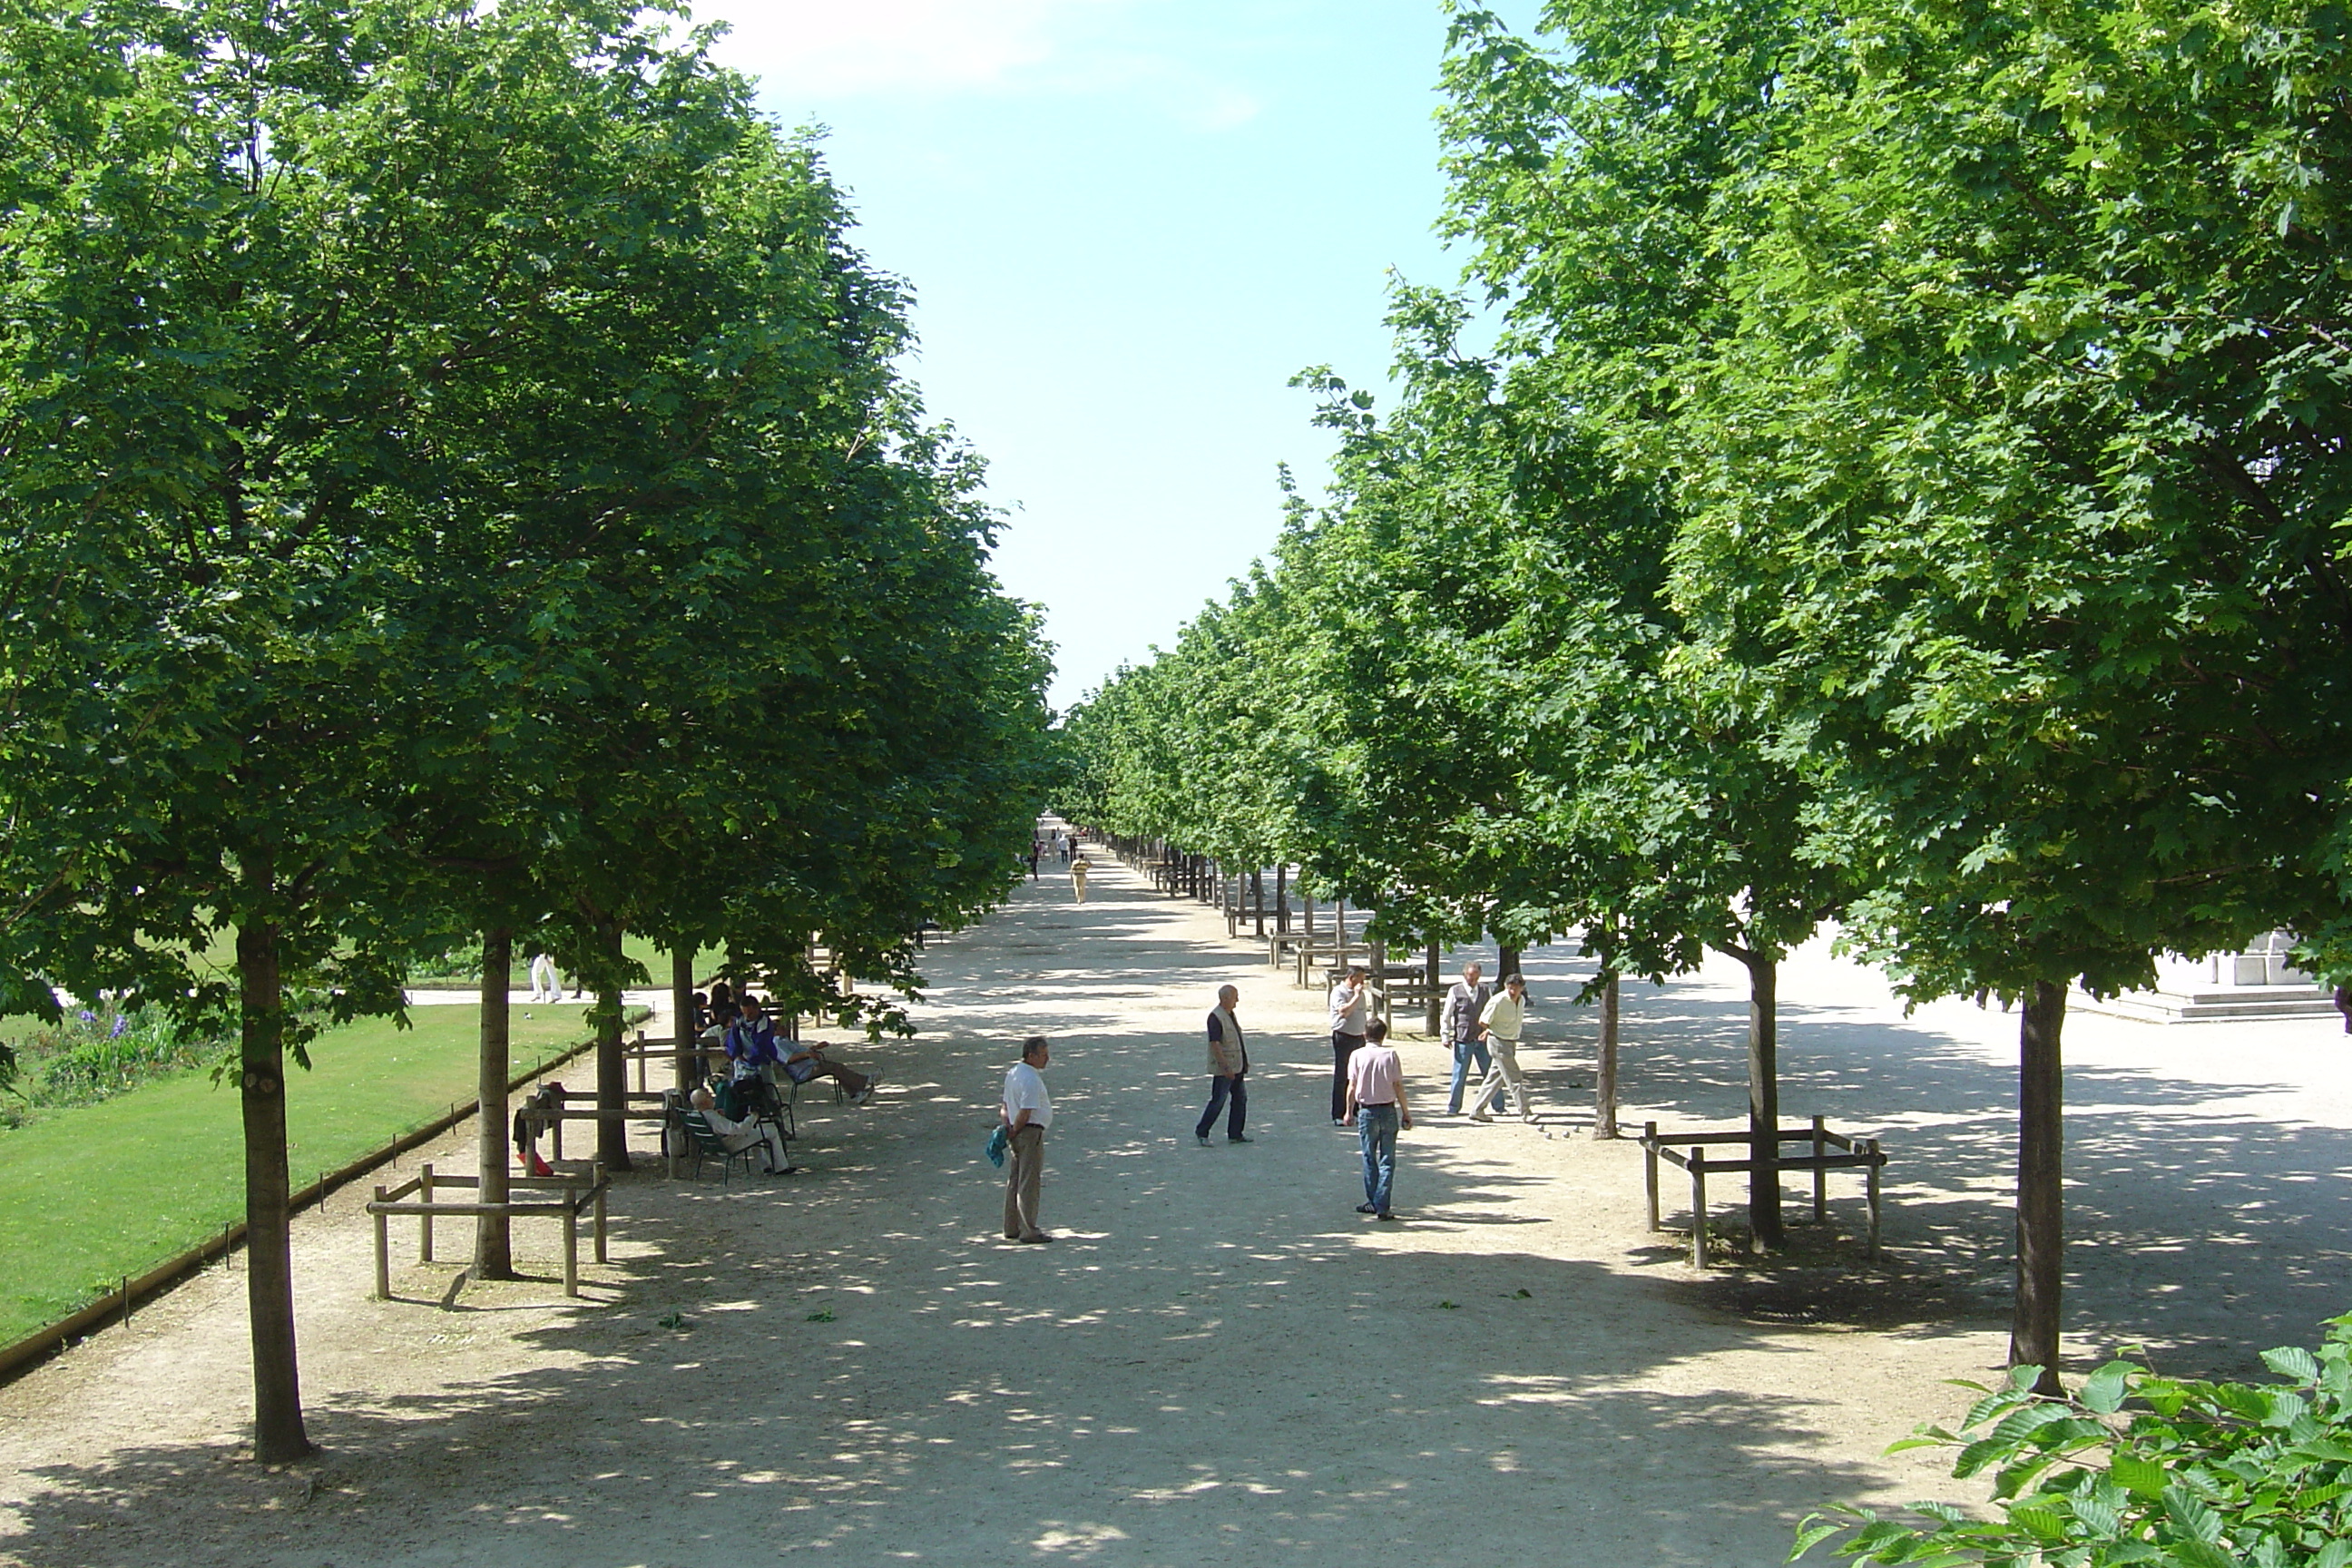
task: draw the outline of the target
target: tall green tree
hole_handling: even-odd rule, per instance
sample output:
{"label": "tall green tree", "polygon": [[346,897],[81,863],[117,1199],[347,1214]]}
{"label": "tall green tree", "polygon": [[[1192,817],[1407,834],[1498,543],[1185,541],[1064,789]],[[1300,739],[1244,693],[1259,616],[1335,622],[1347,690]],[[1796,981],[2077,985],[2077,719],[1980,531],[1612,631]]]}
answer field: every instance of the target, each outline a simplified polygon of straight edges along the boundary
{"label": "tall green tree", "polygon": [[2325,8],[2133,5],[1945,12],[1866,5],[1787,61],[1779,88],[1793,127],[1738,233],[1742,331],[1695,374],[1687,428],[1700,451],[1679,592],[1725,656],[1770,683],[1790,749],[1826,762],[1819,854],[1867,866],[1875,890],[1853,906],[1851,938],[1918,995],[1988,992],[2021,1004],[2017,1315],[2011,1356],[2053,1381],[2060,1335],[2062,1024],[2071,983],[2105,994],[2150,982],[2153,953],[2224,949],[2327,900],[2306,854],[2336,824],[2346,772],[2347,600],[2335,534],[2343,514],[2342,215],[2329,171],[2345,169],[2343,20]]}

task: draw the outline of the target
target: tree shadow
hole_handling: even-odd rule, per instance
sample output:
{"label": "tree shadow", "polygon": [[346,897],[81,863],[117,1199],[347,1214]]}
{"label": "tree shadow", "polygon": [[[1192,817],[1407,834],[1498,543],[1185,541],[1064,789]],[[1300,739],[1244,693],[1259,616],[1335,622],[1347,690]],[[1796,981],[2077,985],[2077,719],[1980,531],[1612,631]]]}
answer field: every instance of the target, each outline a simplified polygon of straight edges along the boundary
{"label": "tree shadow", "polygon": [[[2067,1073],[2067,1273],[2064,1328],[2070,1365],[2080,1369],[2136,1345],[2166,1371],[2191,1376],[2260,1376],[2263,1348],[2315,1341],[2320,1322],[2347,1308],[2347,1227],[2352,1227],[2352,1129],[2291,1118],[2323,1096],[2322,1056],[2294,1077],[2296,1036],[2239,1055],[2218,1053],[2196,1078],[2182,1076],[2172,1060],[2201,1039],[2098,1019],[2077,1022],[2083,1058]],[[2015,1116],[2014,1021],[1995,1012],[1971,1035],[1955,1032],[1952,1009],[1905,1020],[1839,1002],[1810,1003],[1783,992],[1780,1065],[1785,1126],[1822,1112],[1836,1131],[1883,1138],[1886,1151],[1884,1283],[1915,1312],[1947,1302],[1951,1321],[2005,1321],[2011,1287]],[[1677,986],[1623,990],[1620,1084],[1629,1136],[1648,1118],[1668,1127],[1744,1125],[1746,1002]],[[1534,1053],[1539,1093],[1590,1082],[1596,1026],[1590,1010],[1554,1005],[1545,1022],[1555,1050]],[[1790,1314],[1809,1289],[1820,1299],[1816,1321],[1852,1321],[1858,1312],[1802,1262],[1761,1265],[1730,1255],[1725,1260],[1781,1287],[1756,1297]],[[1553,950],[1528,955],[1532,985],[1564,998],[1591,969]],[[1858,1177],[1832,1176],[1832,1228],[1859,1235]],[[1745,1177],[1710,1184],[1715,1224],[1744,1225]],[[1688,1178],[1670,1167],[1662,1172],[1662,1209],[1670,1226],[1686,1225]],[[1795,1173],[1785,1183],[1784,1212],[1795,1219],[1810,1211],[1811,1176]],[[1738,1291],[1706,1284],[1701,1298],[1723,1302]]]}

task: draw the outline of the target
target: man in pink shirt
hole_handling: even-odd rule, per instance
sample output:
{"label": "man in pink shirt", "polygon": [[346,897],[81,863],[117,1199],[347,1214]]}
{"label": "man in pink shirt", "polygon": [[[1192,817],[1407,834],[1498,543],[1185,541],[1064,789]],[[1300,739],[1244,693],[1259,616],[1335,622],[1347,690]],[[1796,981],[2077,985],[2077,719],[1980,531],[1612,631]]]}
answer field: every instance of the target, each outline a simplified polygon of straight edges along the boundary
{"label": "man in pink shirt", "polygon": [[1400,1126],[1409,1131],[1412,1126],[1398,1053],[1385,1044],[1388,1027],[1384,1020],[1373,1019],[1367,1025],[1365,1044],[1349,1058],[1345,1118],[1359,1130],[1366,1201],[1356,1211],[1383,1220],[1395,1220],[1391,1206],[1396,1140]]}

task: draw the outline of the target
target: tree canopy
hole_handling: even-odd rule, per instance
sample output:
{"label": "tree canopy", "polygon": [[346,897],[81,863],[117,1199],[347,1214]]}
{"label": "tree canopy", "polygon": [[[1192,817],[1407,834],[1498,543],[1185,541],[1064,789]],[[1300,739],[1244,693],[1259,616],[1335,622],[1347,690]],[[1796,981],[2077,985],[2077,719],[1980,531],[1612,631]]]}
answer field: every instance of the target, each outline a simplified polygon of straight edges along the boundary
{"label": "tree canopy", "polygon": [[[1577,932],[1608,972],[1673,973],[1712,946],[1747,962],[1758,983],[1750,1113],[1759,1165],[1769,1124],[1771,963],[1825,920],[1915,998],[1969,993],[2021,1003],[2018,1363],[2053,1368],[2058,1339],[2060,1026],[2070,985],[2106,994],[2149,982],[2158,953],[2220,951],[2284,925],[2331,977],[2351,973],[2342,894],[2347,823],[2344,268],[2347,22],[2317,5],[1921,7],[1898,0],[1826,11],[1800,0],[1552,0],[1535,39],[1456,4],[1444,74],[1449,230],[1465,247],[1494,346],[1463,348],[1474,302],[1401,289],[1396,408],[1318,375],[1340,447],[1327,505],[1298,506],[1270,562],[1186,630],[1170,654],[1107,685],[1072,721],[1087,803],[1122,830],[1295,861],[1431,934]],[[1778,1240],[1769,1193],[1750,1205],[1759,1244]],[[1211,753],[1225,763],[1213,792],[1186,764]]]}
{"label": "tree canopy", "polygon": [[[896,362],[909,343],[902,288],[860,256],[814,145],[755,114],[749,87],[653,13],[578,2],[163,5],[128,0],[65,16],[14,4],[1,15],[0,96],[21,132],[0,160],[0,468],[9,530],[0,570],[0,1005],[54,1012],[57,991],[108,992],[235,1035],[247,1134],[258,1450],[278,1458],[303,1450],[287,1263],[283,1052],[300,1058],[319,997],[326,1018],[398,1010],[406,964],[468,930],[553,923],[613,947],[624,924],[687,945],[725,942],[793,1002],[891,1013],[887,996],[845,1002],[807,973],[813,936],[865,974],[911,990],[913,932],[969,921],[1002,896],[1047,775],[1043,649],[1032,613],[996,590],[976,458],[926,421]],[[235,969],[217,973],[203,955],[233,931]]]}

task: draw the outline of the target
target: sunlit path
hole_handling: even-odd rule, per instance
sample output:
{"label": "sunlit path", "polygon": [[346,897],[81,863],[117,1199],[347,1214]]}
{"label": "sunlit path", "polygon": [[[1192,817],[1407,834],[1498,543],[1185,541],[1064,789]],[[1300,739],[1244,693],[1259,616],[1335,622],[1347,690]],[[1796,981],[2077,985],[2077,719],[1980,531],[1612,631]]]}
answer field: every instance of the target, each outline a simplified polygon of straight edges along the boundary
{"label": "sunlit path", "polygon": [[[0,1560],[22,1563],[737,1563],[822,1548],[840,1561],[1344,1562],[1375,1542],[1427,1563],[1528,1563],[1562,1549],[1632,1563],[1772,1563],[1811,1506],[1945,1491],[1932,1459],[1881,1458],[1885,1444],[1955,1400],[1939,1377],[1981,1374],[2000,1355],[2000,1332],[1962,1313],[1868,1334],[1759,1326],[1707,1307],[1675,1260],[1675,1238],[1642,1233],[1637,1150],[1516,1127],[1425,1122],[1402,1144],[1399,1228],[1357,1216],[1352,1137],[1328,1127],[1320,1003],[1223,936],[1223,922],[1100,859],[1087,903],[1053,865],[982,929],[930,945],[919,1039],[845,1053],[886,1073],[877,1101],[807,1113],[797,1179],[669,1184],[650,1165],[616,1192],[616,1249],[580,1308],[552,1291],[547,1237],[521,1239],[536,1282],[454,1289],[454,1267],[400,1268],[391,1306],[367,1301],[367,1225],[346,1205],[301,1226],[303,1355],[323,1465],[274,1475],[228,1458],[245,1407],[238,1279],[207,1279],[0,1395]],[[1062,1241],[1028,1249],[997,1240],[997,1175],[980,1157],[1001,1072],[1028,1031],[1055,1039],[1044,1221]],[[1192,1145],[1204,1083],[1199,1021],[1223,979],[1238,983],[1254,1064],[1250,1147]],[[1632,1002],[1659,1047],[1632,1064],[1634,1095],[1710,1094],[1711,991],[1701,984]],[[1564,958],[1530,963],[1552,1004],[1528,1055],[1547,1105],[1581,1110]],[[1440,1110],[1437,1050],[1405,1044],[1417,1105]]]}

